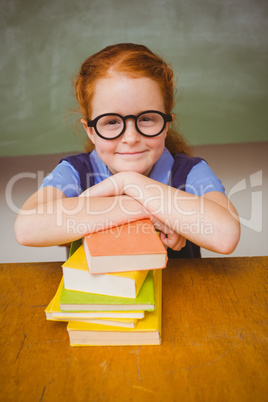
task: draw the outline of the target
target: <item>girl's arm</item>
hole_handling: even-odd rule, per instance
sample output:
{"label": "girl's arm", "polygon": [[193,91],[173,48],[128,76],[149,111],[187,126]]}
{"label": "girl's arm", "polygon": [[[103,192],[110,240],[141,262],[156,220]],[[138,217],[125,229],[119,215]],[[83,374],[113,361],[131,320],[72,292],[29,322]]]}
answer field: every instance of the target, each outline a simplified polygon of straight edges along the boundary
{"label": "girl's arm", "polygon": [[145,218],[147,215],[142,205],[138,201],[131,197],[127,196],[96,197],[92,198],[86,197],[81,197],[67,198],[64,193],[57,189],[51,186],[42,188],[35,193],[25,202],[16,219],[15,226],[15,235],[18,242],[23,245],[30,246],[51,246],[64,244],[80,238],[86,234],[101,230],[127,222]]}
{"label": "girl's arm", "polygon": [[125,194],[140,202],[151,215],[163,224],[171,229],[171,234],[175,232],[200,246],[215,252],[226,254],[232,253],[238,243],[240,236],[240,225],[238,216],[234,207],[225,195],[216,191],[207,193],[202,196],[193,195],[160,183],[138,173],[132,172],[123,172],[115,175],[87,190],[83,196],[106,196]]}

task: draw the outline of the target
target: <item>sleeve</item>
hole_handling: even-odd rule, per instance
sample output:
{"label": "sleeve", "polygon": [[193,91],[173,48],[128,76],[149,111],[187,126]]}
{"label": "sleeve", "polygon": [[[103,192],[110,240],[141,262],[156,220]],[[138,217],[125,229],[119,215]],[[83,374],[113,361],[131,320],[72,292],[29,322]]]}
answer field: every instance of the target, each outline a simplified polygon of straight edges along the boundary
{"label": "sleeve", "polygon": [[81,194],[81,188],[79,174],[70,163],[66,161],[63,161],[56,166],[56,167],[49,175],[45,177],[41,186],[40,185],[40,189],[49,186],[56,187],[64,193],[66,197],[76,197]]}
{"label": "sleeve", "polygon": [[217,191],[225,194],[225,189],[220,179],[216,176],[212,170],[205,161],[201,161],[193,167],[189,173],[187,177],[185,191],[196,195],[201,196],[208,192]]}

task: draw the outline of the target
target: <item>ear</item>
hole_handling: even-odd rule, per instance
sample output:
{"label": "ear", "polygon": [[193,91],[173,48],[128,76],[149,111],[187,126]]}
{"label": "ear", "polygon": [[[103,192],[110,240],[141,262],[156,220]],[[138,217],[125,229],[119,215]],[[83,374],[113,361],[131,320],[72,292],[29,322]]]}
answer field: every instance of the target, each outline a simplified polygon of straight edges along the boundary
{"label": "ear", "polygon": [[86,119],[82,119],[80,120],[87,134],[87,135],[94,145],[95,145],[95,140],[93,132],[93,128],[92,127],[88,127],[87,122],[87,120]]}
{"label": "ear", "polygon": [[165,139],[167,136],[168,130],[170,125],[173,123],[175,116],[172,112],[171,114],[172,118],[172,121],[171,122],[167,122],[166,124],[165,131]]}

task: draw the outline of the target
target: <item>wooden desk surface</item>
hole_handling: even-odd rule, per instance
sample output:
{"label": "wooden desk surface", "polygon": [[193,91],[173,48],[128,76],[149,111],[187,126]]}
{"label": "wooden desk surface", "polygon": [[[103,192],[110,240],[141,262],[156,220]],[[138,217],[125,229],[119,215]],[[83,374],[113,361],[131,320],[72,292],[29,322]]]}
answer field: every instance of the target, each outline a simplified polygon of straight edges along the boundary
{"label": "wooden desk surface", "polygon": [[46,321],[44,309],[54,295],[61,276],[61,263],[4,264],[0,265],[1,303],[0,401],[151,401],[244,401],[268,401],[268,316],[266,296],[268,273],[268,257],[248,258],[224,258],[170,261],[163,273],[163,341],[161,346],[123,347],[70,347],[66,324]]}

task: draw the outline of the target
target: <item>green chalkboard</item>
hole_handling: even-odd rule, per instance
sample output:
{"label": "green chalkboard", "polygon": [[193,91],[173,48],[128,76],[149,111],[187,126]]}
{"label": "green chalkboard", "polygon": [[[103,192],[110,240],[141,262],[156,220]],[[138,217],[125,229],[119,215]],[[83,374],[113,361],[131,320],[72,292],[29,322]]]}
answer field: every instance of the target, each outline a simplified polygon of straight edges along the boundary
{"label": "green chalkboard", "polygon": [[78,151],[82,149],[82,140],[74,134],[74,122],[78,116],[65,117],[69,109],[75,106],[72,84],[72,77],[86,57],[104,47],[116,42],[133,42],[145,44],[160,54],[173,65],[177,80],[177,104],[174,110],[180,122],[180,130],[192,145],[264,141],[268,140],[267,125],[267,66],[268,36],[267,27],[268,5],[267,0],[72,0],[0,0],[0,17],[1,57],[0,62],[1,98],[0,117],[1,121],[0,142],[1,156],[39,154]]}

